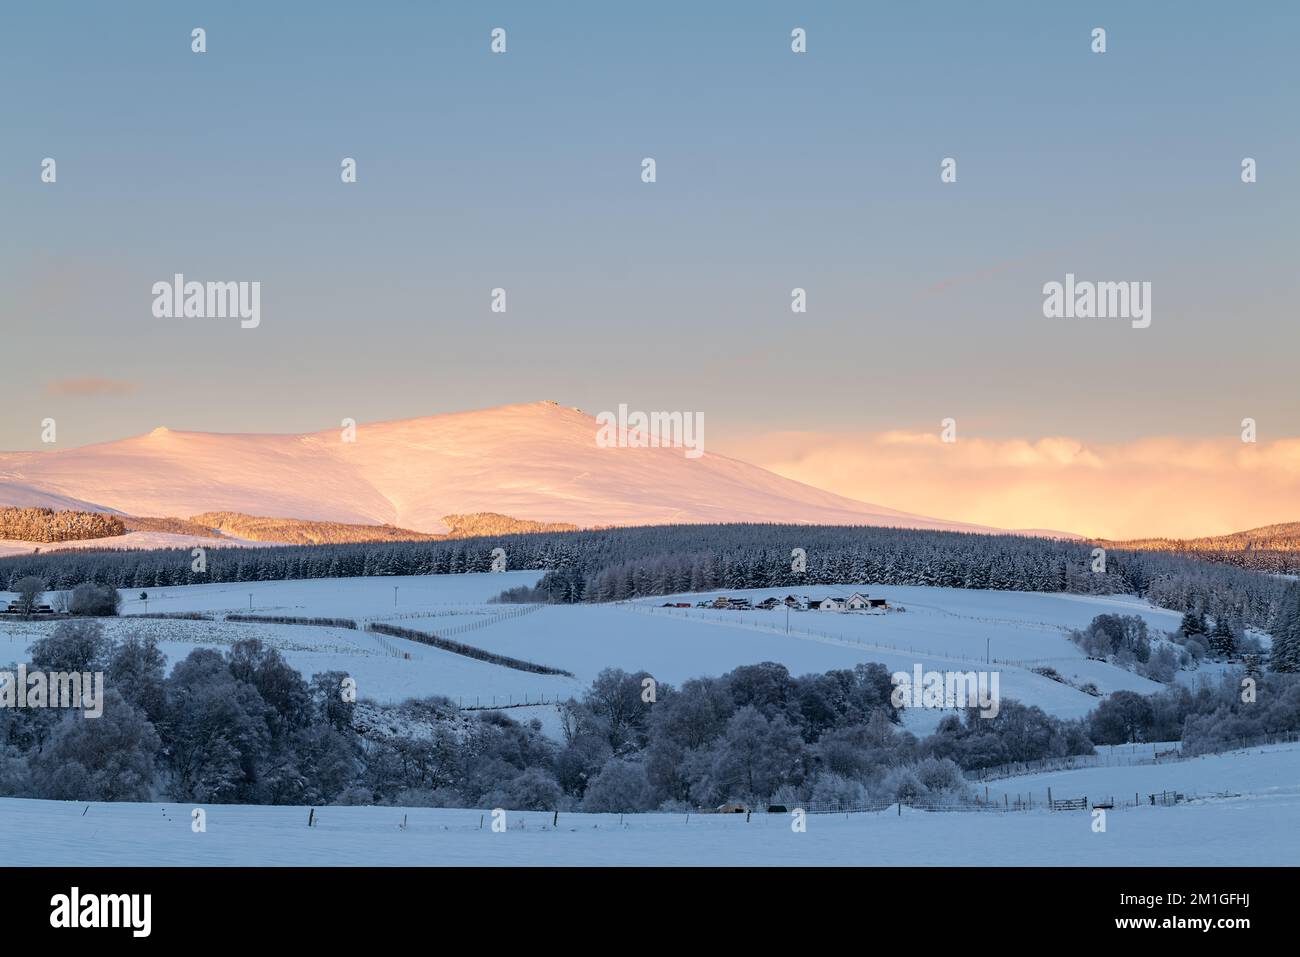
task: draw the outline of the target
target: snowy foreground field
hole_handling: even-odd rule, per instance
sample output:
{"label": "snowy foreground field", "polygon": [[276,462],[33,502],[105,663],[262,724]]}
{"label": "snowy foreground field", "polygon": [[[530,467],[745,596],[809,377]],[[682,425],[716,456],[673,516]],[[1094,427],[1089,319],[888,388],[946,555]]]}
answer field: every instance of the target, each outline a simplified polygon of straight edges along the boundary
{"label": "snowy foreground field", "polygon": [[[317,826],[307,828],[308,807],[206,806],[207,831],[191,831],[191,806],[171,804],[92,804],[0,798],[0,822],[12,833],[40,834],[40,841],[11,842],[8,864],[631,865],[1233,865],[1300,865],[1300,743],[1148,765],[1139,745],[1101,750],[1096,766],[989,781],[989,801],[1033,800],[1031,811],[931,813],[907,808],[870,813],[809,815],[806,833],[792,832],[790,815],[598,815],[564,812],[556,828],[549,813],[508,811],[506,832],[493,833],[490,810],[371,807],[317,807]],[[1123,688],[1149,694],[1162,686],[1105,662],[1089,661],[1067,637],[1100,613],[1140,614],[1157,633],[1176,628],[1179,616],[1126,596],[1103,597],[848,584],[807,590],[813,598],[864,591],[907,609],[873,614],[663,608],[664,602],[709,600],[717,593],[582,606],[503,606],[489,603],[502,589],[537,581],[538,572],[269,582],[148,589],[148,612],[204,612],[216,620],[104,619],[109,635],[152,634],[172,664],[199,647],[223,648],[253,636],[276,648],[305,675],[339,669],[355,677],[359,698],[387,702],[441,694],[466,707],[510,706],[515,719],[539,718],[547,734],[560,735],[555,700],[578,695],[604,667],[644,670],[671,684],[763,661],[780,662],[796,675],[878,661],[892,670],[996,670],[1001,675],[1001,693],[1065,718],[1082,717],[1101,700],[1077,688],[1090,681],[1103,695]],[[486,650],[569,670],[575,677],[536,675],[362,630],[228,621],[225,615],[249,613],[380,621],[443,634]],[[0,661],[25,661],[27,646],[55,626],[52,622],[1,621]],[[1095,833],[1090,813],[1041,810],[1049,787],[1056,798],[1114,799],[1131,805],[1109,811],[1105,833]],[[910,731],[928,734],[943,712],[913,709],[903,715]],[[1147,794],[1175,791],[1189,799],[1173,806],[1148,806]],[[144,611],[147,605],[136,590],[123,592],[125,615]],[[1033,673],[1036,664],[1054,667],[1068,684]],[[1182,673],[1187,683],[1216,678],[1213,670]],[[756,601],[781,591],[762,588],[742,593]]]}
{"label": "snowy foreground field", "polygon": [[[507,812],[505,832],[492,832],[490,811],[383,807],[329,807],[316,810],[317,826],[307,828],[307,807],[207,806],[207,831],[193,832],[190,806],[154,804],[89,804],[0,798],[0,819],[12,834],[40,834],[40,840],[9,842],[8,865],[325,865],[491,865],[737,866],[916,865],[995,866],[1201,865],[1292,866],[1300,864],[1300,745],[1220,755],[1165,766],[1096,768],[1054,775],[1058,794],[1109,789],[1128,793],[1178,778],[1189,792],[1235,794],[1167,807],[1139,807],[1109,812],[1104,833],[1095,833],[1087,812],[932,813],[895,806],[877,813],[809,815],[805,833],[793,832],[789,814],[722,815],[644,814],[627,816],[560,813],[557,829],[549,812]],[[1009,790],[1030,785],[1021,778],[998,783]]]}

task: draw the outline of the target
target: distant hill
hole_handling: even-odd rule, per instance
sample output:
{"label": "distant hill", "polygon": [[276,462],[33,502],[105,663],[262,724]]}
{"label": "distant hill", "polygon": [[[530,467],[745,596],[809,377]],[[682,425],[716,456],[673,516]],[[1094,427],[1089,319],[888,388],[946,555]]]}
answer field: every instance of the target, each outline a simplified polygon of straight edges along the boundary
{"label": "distant hill", "polygon": [[1225,535],[1188,539],[1174,539],[1160,538],[1100,542],[1108,547],[1177,553],[1257,571],[1295,575],[1300,574],[1300,522],[1290,522],[1261,527]]}
{"label": "distant hill", "polygon": [[199,433],[160,428],[138,437],[77,448],[0,454],[0,504],[85,508],[139,516],[197,516],[212,513],[292,518],[344,525],[387,526],[435,535],[457,534],[443,517],[461,515],[468,524],[486,522],[485,515],[509,516],[545,528],[753,522],[882,526],[977,532],[998,531],[987,527],[909,513],[840,496],[712,452],[688,458],[682,448],[601,446],[596,439],[601,428],[593,416],[548,401],[357,426],[353,436],[336,429],[301,435]]}

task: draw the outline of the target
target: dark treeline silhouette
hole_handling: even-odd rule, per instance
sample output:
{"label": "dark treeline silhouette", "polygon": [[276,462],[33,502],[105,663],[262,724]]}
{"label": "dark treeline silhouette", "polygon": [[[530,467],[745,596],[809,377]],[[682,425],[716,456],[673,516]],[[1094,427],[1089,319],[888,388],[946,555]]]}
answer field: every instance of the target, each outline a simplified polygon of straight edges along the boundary
{"label": "dark treeline silhouette", "polygon": [[[861,583],[1099,594],[1122,593],[1142,596],[1162,607],[1236,619],[1266,629],[1275,615],[1286,582],[1264,574],[1164,552],[1108,550],[1102,572],[1093,571],[1093,543],[1076,540],[868,527],[733,524],[660,526],[573,532],[536,533],[435,542],[398,542],[208,549],[206,572],[193,572],[190,550],[81,550],[0,558],[0,583],[35,574],[54,590],[89,581],[131,589],[202,583],[390,575],[447,574],[490,571],[493,548],[505,548],[510,568],[546,571],[537,588],[505,593],[502,600],[565,602],[608,601],[678,592],[767,587],[804,591],[830,583]],[[806,551],[806,572],[791,571],[791,550]]]}

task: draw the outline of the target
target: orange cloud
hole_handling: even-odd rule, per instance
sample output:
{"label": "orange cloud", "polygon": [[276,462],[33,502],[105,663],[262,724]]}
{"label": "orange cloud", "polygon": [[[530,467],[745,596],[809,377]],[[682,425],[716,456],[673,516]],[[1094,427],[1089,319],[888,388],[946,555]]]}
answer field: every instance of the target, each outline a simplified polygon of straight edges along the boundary
{"label": "orange cloud", "polygon": [[130,382],[96,377],[87,377],[51,381],[47,386],[47,393],[51,395],[84,397],[89,396],[118,396],[132,394],[138,390],[138,384]]}
{"label": "orange cloud", "polygon": [[920,514],[1009,528],[1054,529],[1107,538],[1162,536],[1189,537],[1230,532],[1263,525],[1300,520],[1300,437],[1248,444],[1234,438],[1212,439],[1153,437],[1125,443],[1091,444],[1072,438],[990,439],[959,434],[956,442],[944,443],[936,433],[892,431],[858,436],[812,433],[774,433],[734,446],[731,453],[782,475],[850,497]]}

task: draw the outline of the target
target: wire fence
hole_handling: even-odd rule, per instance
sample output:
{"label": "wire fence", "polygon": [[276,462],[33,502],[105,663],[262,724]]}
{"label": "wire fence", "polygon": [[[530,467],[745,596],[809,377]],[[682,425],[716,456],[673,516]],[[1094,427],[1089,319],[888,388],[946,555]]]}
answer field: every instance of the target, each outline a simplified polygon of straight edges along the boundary
{"label": "wire fence", "polygon": [[1185,753],[1182,741],[1162,743],[1165,750],[1156,750],[1155,745],[1142,745],[1142,752],[1135,750],[1127,755],[1112,748],[1098,754],[1065,756],[1010,763],[982,769],[973,769],[965,772],[966,778],[981,781],[989,781],[1046,772],[1064,771],[1100,767],[1129,766],[1148,766],[1192,759],[1206,755],[1224,753],[1241,749],[1300,741],[1300,732],[1284,732],[1223,741],[1219,747],[1208,750],[1198,750],[1192,754]]}
{"label": "wire fence", "polygon": [[445,617],[456,617],[472,615],[486,616],[492,614],[491,609],[478,605],[442,607],[437,609],[421,610],[397,613],[372,615],[363,617],[357,620],[362,623]]}
{"label": "wire fence", "polygon": [[463,711],[482,711],[534,707],[547,705],[554,706],[568,699],[572,695],[545,694],[547,693],[530,694],[526,692],[521,697],[517,695],[493,695],[473,696],[473,704],[465,704],[469,696],[457,696],[458,706]]}

